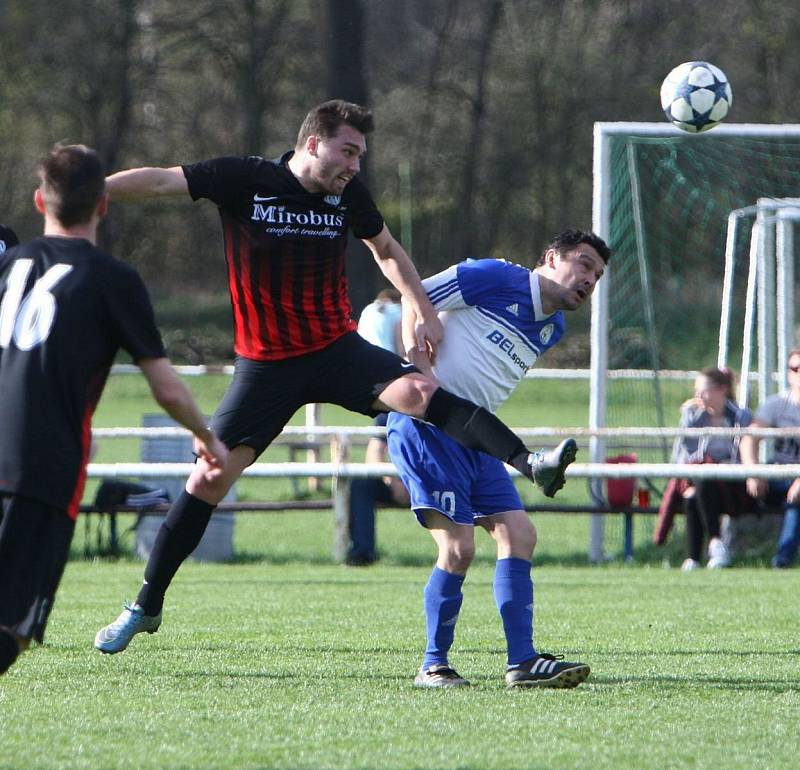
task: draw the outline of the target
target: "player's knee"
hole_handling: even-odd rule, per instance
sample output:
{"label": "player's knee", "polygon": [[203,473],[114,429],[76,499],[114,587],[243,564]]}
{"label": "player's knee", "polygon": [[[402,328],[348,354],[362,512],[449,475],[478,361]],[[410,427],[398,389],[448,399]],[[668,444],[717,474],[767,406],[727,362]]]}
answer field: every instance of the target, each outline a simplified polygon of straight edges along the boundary
{"label": "player's knee", "polygon": [[418,374],[412,374],[399,378],[392,383],[381,393],[380,400],[393,411],[400,412],[415,417],[423,417],[433,394],[439,386],[429,378]]}
{"label": "player's knee", "polygon": [[220,473],[217,469],[213,469],[204,459],[198,459],[189,478],[186,483],[186,490],[192,495],[212,505],[218,504],[225,496],[244,470],[248,466],[256,459],[254,449],[243,444],[231,449],[225,469]]}
{"label": "player's knee", "polygon": [[441,386],[431,379],[423,376],[418,379],[415,382],[421,409],[423,414],[427,409],[433,395]]}
{"label": "player's knee", "polygon": [[526,517],[518,522],[509,532],[510,538],[510,551],[514,554],[522,558],[530,559],[534,551],[537,541],[537,532],[533,523]]}
{"label": "player's knee", "polygon": [[538,538],[538,534],[535,526],[532,522],[530,525],[529,546],[532,555],[537,544]]}
{"label": "player's knee", "polygon": [[454,540],[446,545],[444,554],[442,554],[447,565],[447,571],[459,574],[463,574],[468,569],[472,562],[475,554],[475,548],[474,541],[465,539],[461,540]]}
{"label": "player's knee", "polygon": [[224,498],[232,485],[235,479],[230,478],[227,474],[223,474],[215,478],[210,479],[200,470],[196,468],[192,473],[186,483],[186,489],[191,495],[211,504],[217,504]]}

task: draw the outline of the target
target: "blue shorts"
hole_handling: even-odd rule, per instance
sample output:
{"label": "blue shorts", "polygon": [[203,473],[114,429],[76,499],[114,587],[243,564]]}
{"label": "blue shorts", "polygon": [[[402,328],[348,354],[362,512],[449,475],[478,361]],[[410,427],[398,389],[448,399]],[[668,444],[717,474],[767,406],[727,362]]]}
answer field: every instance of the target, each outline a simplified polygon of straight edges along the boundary
{"label": "blue shorts", "polygon": [[479,451],[466,449],[434,426],[395,412],[389,415],[387,426],[387,437],[389,453],[410,496],[412,509],[422,525],[421,511],[425,509],[436,510],[458,524],[475,526],[475,519],[509,511],[524,509],[521,499],[504,465],[500,460]]}

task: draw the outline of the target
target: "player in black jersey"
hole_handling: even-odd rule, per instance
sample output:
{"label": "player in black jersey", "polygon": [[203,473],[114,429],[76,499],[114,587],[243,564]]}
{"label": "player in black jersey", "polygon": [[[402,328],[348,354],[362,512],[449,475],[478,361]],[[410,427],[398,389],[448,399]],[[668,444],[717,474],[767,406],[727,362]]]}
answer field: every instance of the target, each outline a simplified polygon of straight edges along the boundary
{"label": "player in black jersey", "polygon": [[348,229],[367,244],[384,276],[399,290],[416,315],[416,344],[435,353],[443,330],[409,257],[390,232],[369,193],[357,176],[373,122],[371,112],[358,105],[334,99],[311,110],[301,127],[294,149],[271,161],[256,156],[218,158],[191,165],[122,171],[107,178],[107,188],[113,200],[179,195],[208,199],[217,205],[222,222],[229,286],[234,314],[236,365],[233,381],[211,423],[232,452],[225,473],[209,482],[201,459],[162,525],[145,569],[145,581],[133,607],[127,607],[114,623],[98,631],[94,646],[106,653],[123,651],[135,633],[158,628],[165,591],[181,563],[196,548],[214,508],[235,481],[281,431],[296,410],[308,403],[333,403],[370,416],[389,411],[402,412],[430,422],[467,447],[484,451],[511,464],[548,491],[563,484],[565,466],[573,459],[571,452],[530,453],[519,438],[490,412],[439,387],[436,382],[393,353],[372,345],[358,335],[347,293],[344,259]]}
{"label": "player in black jersey", "polygon": [[18,244],[19,240],[15,232],[10,228],[0,224],[0,255],[10,248]]}
{"label": "player in black jersey", "polygon": [[92,416],[117,351],[123,347],[140,366],[158,403],[175,419],[195,434],[195,448],[211,477],[223,472],[228,450],[207,425],[188,390],[178,378],[164,352],[147,291],[135,270],[95,248],[97,227],[107,208],[103,167],[95,151],[80,145],[56,146],[40,166],[40,183],[33,201],[45,220],[44,235],[0,254],[0,516],[0,674],[6,671],[33,638],[42,643],[47,620],[68,554],[86,476]]}

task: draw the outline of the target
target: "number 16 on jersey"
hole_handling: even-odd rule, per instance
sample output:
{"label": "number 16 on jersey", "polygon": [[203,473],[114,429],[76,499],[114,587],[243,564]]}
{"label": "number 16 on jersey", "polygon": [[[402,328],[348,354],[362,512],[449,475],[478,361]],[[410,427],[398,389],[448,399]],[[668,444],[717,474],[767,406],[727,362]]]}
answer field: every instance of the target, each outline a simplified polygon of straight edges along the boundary
{"label": "number 16 on jersey", "polygon": [[51,330],[56,314],[56,300],[51,291],[60,280],[72,270],[74,266],[63,264],[56,264],[37,280],[26,295],[25,289],[34,261],[30,259],[18,259],[13,265],[7,279],[6,291],[0,306],[0,349],[6,349],[12,341],[19,349],[25,351],[31,350],[46,340]]}

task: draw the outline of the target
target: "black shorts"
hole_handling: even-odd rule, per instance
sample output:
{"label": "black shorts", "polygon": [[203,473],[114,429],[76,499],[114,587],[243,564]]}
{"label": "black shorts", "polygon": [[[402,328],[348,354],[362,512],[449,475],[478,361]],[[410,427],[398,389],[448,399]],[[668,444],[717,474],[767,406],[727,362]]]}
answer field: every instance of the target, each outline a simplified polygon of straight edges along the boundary
{"label": "black shorts", "polygon": [[63,511],[41,502],[16,495],[0,494],[0,624],[21,637],[42,642],[47,622],[68,556],[74,529],[74,521]]}
{"label": "black shorts", "polygon": [[212,419],[212,427],[229,448],[244,444],[254,449],[258,457],[280,432],[299,408],[310,403],[332,403],[373,417],[378,414],[371,406],[386,386],[396,379],[419,370],[395,354],[368,342],[355,331],[344,335],[322,350],[278,361],[257,361],[237,356],[233,379]]}

